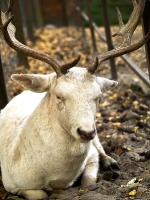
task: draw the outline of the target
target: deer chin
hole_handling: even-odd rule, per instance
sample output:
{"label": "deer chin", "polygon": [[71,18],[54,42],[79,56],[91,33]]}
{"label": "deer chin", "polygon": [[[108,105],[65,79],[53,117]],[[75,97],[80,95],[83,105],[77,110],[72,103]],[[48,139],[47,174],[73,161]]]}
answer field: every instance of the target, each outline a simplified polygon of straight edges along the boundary
{"label": "deer chin", "polygon": [[79,139],[81,143],[87,143],[93,140],[96,134],[92,137],[87,137],[89,138],[85,137],[80,137],[80,139]]}
{"label": "deer chin", "polygon": [[84,135],[80,137],[82,139],[80,140],[87,141],[93,140],[96,134],[92,134],[94,135],[84,136]]}

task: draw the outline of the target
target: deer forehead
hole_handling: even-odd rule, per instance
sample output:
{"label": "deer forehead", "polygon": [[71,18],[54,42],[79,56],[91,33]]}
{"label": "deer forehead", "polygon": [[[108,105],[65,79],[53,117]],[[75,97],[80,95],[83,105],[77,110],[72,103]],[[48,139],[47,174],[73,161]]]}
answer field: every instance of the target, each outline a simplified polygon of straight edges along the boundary
{"label": "deer forehead", "polygon": [[98,85],[96,76],[89,73],[88,72],[86,68],[84,68],[74,67],[70,69],[67,74],[62,76],[57,80],[57,84],[55,88],[55,90],[56,94],[60,95],[62,94],[67,96],[69,95],[74,96],[78,94],[79,96],[84,95],[87,97],[89,95],[93,97],[93,98],[98,96],[102,93],[101,92],[99,85]]}

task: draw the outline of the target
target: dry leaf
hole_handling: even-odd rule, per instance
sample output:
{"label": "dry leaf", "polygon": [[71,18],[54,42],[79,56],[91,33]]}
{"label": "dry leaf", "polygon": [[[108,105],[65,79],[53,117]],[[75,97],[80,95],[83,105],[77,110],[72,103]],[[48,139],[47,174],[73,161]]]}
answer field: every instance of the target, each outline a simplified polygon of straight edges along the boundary
{"label": "dry leaf", "polygon": [[118,128],[121,124],[120,122],[114,122],[113,125],[114,128]]}
{"label": "dry leaf", "polygon": [[123,105],[126,106],[131,104],[131,101],[127,99],[127,100],[124,101]]}
{"label": "dry leaf", "polygon": [[138,190],[137,193],[139,196],[142,196],[143,192],[140,190]]}
{"label": "dry leaf", "polygon": [[124,97],[126,93],[125,91],[121,91],[120,94],[120,95]]}
{"label": "dry leaf", "polygon": [[96,113],[96,117],[100,118],[101,116],[101,114],[100,113]]}
{"label": "dry leaf", "polygon": [[106,135],[106,138],[111,138],[113,136],[109,135]]}
{"label": "dry leaf", "polygon": [[128,182],[126,186],[128,187],[129,186],[135,183],[136,179],[137,178],[134,178]]}
{"label": "dry leaf", "polygon": [[115,149],[115,153],[118,155],[119,155],[124,151],[120,148],[116,148],[118,149]]}
{"label": "dry leaf", "polygon": [[137,134],[137,130],[140,128],[137,126],[135,126],[133,130],[135,134],[136,132]]}
{"label": "dry leaf", "polygon": [[138,179],[138,182],[142,182],[144,179],[145,178],[142,178]]}
{"label": "dry leaf", "polygon": [[139,102],[137,101],[135,101],[132,103],[135,109],[139,109]]}
{"label": "dry leaf", "polygon": [[127,162],[124,162],[120,165],[124,166],[127,165]]}
{"label": "dry leaf", "polygon": [[116,93],[114,94],[108,98],[111,100],[116,99],[117,98],[117,94]]}
{"label": "dry leaf", "polygon": [[112,116],[108,118],[110,122],[114,117],[113,118]]}
{"label": "dry leaf", "polygon": [[132,196],[136,195],[136,193],[137,193],[135,189],[128,193],[131,197]]}
{"label": "dry leaf", "polygon": [[103,107],[108,106],[108,101],[104,101],[104,102],[100,104],[100,107]]}

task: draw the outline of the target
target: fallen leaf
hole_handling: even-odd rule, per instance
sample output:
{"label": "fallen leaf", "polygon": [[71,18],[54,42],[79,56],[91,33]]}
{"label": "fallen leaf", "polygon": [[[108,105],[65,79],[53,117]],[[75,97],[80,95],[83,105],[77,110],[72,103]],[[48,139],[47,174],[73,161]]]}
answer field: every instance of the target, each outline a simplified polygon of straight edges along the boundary
{"label": "fallen leaf", "polygon": [[80,188],[78,192],[79,197],[80,196],[89,191],[88,188],[82,189],[84,188]]}
{"label": "fallen leaf", "polygon": [[124,162],[120,165],[124,166],[127,165],[127,162]]}
{"label": "fallen leaf", "polygon": [[136,195],[136,193],[137,193],[135,189],[128,193],[131,197],[132,196]]}
{"label": "fallen leaf", "polygon": [[108,106],[108,101],[104,101],[104,102],[100,104],[100,107],[103,107]]}
{"label": "fallen leaf", "polygon": [[138,182],[142,182],[144,179],[145,178],[142,178],[138,179]]}
{"label": "fallen leaf", "polygon": [[124,151],[120,148],[116,148],[118,149],[115,149],[115,154],[119,155]]}
{"label": "fallen leaf", "polygon": [[114,94],[108,98],[111,100],[116,99],[117,98],[117,94]]}
{"label": "fallen leaf", "polygon": [[86,190],[80,189],[79,188],[78,195],[82,195],[85,191]]}
{"label": "fallen leaf", "polygon": [[143,192],[140,190],[138,190],[137,193],[139,196],[142,196]]}
{"label": "fallen leaf", "polygon": [[133,130],[135,134],[136,132],[137,134],[137,130],[140,128],[137,126],[135,126]]}
{"label": "fallen leaf", "polygon": [[129,181],[126,185],[127,187],[135,183],[136,179],[137,178],[133,178],[133,179]]}
{"label": "fallen leaf", "polygon": [[111,138],[113,136],[109,135],[106,135],[106,138]]}
{"label": "fallen leaf", "polygon": [[132,103],[135,109],[139,109],[139,102],[137,101],[135,101]]}
{"label": "fallen leaf", "polygon": [[114,128],[118,128],[121,124],[120,122],[114,122],[113,125]]}
{"label": "fallen leaf", "polygon": [[96,117],[100,118],[101,116],[101,114],[97,112],[96,115]]}
{"label": "fallen leaf", "polygon": [[123,104],[126,108],[126,106],[131,104],[131,101],[127,99],[127,101],[126,99]]}

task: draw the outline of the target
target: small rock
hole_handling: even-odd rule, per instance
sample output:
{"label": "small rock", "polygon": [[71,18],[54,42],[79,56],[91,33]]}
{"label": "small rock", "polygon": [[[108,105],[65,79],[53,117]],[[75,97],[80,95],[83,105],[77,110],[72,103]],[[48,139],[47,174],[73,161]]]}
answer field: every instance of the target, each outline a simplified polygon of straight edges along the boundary
{"label": "small rock", "polygon": [[101,116],[104,117],[108,117],[109,115],[109,111],[105,110],[100,110]]}
{"label": "small rock", "polygon": [[131,141],[137,141],[137,138],[134,134],[131,138]]}
{"label": "small rock", "polygon": [[124,136],[122,134],[114,133],[111,138],[111,148],[116,148],[114,147],[122,146],[124,141]]}
{"label": "small rock", "polygon": [[143,140],[144,139],[140,136],[138,137],[137,138],[138,143],[139,142]]}
{"label": "small rock", "polygon": [[146,160],[146,158],[144,156],[140,158],[141,163],[142,162],[145,162]]}
{"label": "small rock", "polygon": [[137,113],[130,111],[126,113],[125,118],[126,120],[133,119],[140,119],[141,118],[140,115],[137,114]]}
{"label": "small rock", "polygon": [[149,107],[148,106],[144,104],[140,104],[140,107],[138,107],[142,110],[149,110]]}
{"label": "small rock", "polygon": [[148,135],[144,132],[139,132],[136,134],[138,138],[146,138],[147,136]]}
{"label": "small rock", "polygon": [[120,175],[116,172],[110,171],[106,171],[105,173],[104,171],[102,178],[105,180],[109,181],[117,179],[119,176]]}
{"label": "small rock", "polygon": [[103,120],[104,123],[108,123],[109,121],[110,120],[106,117],[104,117]]}
{"label": "small rock", "polygon": [[127,155],[133,160],[138,162],[139,160],[140,162],[140,158],[139,154],[138,154],[134,152],[127,152]]}
{"label": "small rock", "polygon": [[134,131],[134,126],[132,125],[127,125],[129,126],[123,125],[117,128],[119,129],[117,130],[129,133],[133,133],[134,132],[133,129]]}
{"label": "small rock", "polygon": [[145,154],[145,158],[148,159],[150,159],[150,150],[148,150]]}

